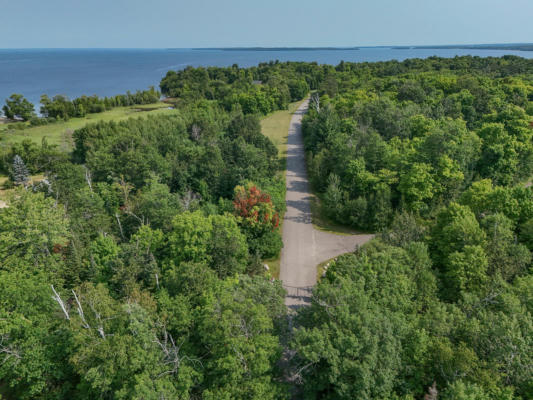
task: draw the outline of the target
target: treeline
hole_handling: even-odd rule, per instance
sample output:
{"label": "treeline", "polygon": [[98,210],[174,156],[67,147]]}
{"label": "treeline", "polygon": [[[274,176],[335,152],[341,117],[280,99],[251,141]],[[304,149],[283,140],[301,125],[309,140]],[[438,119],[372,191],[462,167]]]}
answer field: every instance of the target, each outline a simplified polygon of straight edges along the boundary
{"label": "treeline", "polygon": [[277,110],[286,109],[289,103],[303,99],[308,93],[310,89],[316,89],[327,67],[314,64],[292,62],[282,63],[276,61],[249,68],[240,68],[236,65],[226,68],[217,67],[199,68],[189,67],[179,71],[169,71],[162,80],[160,85],[162,93],[168,96],[186,100],[197,100],[201,99],[216,100],[225,110],[230,111],[238,107],[246,114],[266,114]]}
{"label": "treeline", "polygon": [[44,118],[61,119],[66,120],[72,117],[83,117],[87,114],[98,113],[106,111],[118,107],[137,105],[152,104],[158,102],[161,95],[154,87],[150,87],[150,89],[133,93],[127,92],[127,94],[101,98],[97,96],[81,96],[71,101],[66,96],[60,95],[56,95],[51,99],[46,95],[42,95],[40,100],[41,106],[40,111]]}
{"label": "treeline", "polygon": [[66,120],[76,117],[83,117],[88,114],[98,113],[110,110],[116,107],[150,104],[157,103],[160,99],[161,93],[151,86],[148,90],[138,91],[134,93],[128,92],[125,94],[102,98],[95,95],[91,96],[83,96],[70,100],[66,95],[57,95],[51,98],[45,94],[41,96],[40,101],[41,106],[40,111],[42,117],[36,117],[34,109],[34,105],[31,103],[20,94],[14,94],[7,99],[3,109],[5,116],[10,119],[16,119],[24,121],[30,121],[30,125],[42,125],[59,120]]}

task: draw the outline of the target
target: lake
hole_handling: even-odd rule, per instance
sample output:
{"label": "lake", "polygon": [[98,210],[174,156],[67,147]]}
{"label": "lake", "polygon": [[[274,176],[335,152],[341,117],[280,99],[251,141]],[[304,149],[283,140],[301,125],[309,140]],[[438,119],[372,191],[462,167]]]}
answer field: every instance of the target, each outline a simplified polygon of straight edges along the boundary
{"label": "lake", "polygon": [[432,56],[451,57],[465,55],[497,57],[510,54],[533,59],[533,52],[504,50],[458,49],[395,49],[379,47],[377,48],[361,48],[357,50],[292,50],[288,51],[240,50],[147,49],[0,49],[0,104],[13,93],[21,93],[33,103],[38,105],[40,96],[45,93],[49,95],[64,94],[71,98],[86,95],[110,96],[140,89],[147,89],[150,85],[158,86],[160,80],[168,70],[175,70],[190,66],[230,66],[234,64],[245,67],[272,60],[289,61],[315,61],[321,64],[338,64],[341,60],[353,62],[399,60],[410,58],[426,58]]}

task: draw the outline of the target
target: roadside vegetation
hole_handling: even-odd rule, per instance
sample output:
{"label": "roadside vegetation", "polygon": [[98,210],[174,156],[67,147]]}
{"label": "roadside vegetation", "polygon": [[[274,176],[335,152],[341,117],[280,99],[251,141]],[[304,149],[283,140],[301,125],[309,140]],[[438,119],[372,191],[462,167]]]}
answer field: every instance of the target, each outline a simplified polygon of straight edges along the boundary
{"label": "roadside vegetation", "polygon": [[278,149],[279,156],[282,161],[282,171],[284,174],[287,154],[287,145],[288,133],[292,116],[302,103],[302,101],[290,103],[287,110],[276,111],[269,115],[261,119],[261,129],[263,134],[269,138]]}
{"label": "roadside vegetation", "polygon": [[[8,206],[0,210],[0,394],[7,399],[287,399],[293,395],[302,399],[483,400],[525,400],[533,397],[533,276],[531,272],[533,241],[533,192],[524,184],[533,174],[533,61],[515,57],[493,58],[460,57],[327,66],[314,63],[267,63],[251,68],[192,68],[168,73],[161,83],[162,94],[171,97],[177,108],[116,121],[100,121],[75,127],[70,148],[43,140],[16,141],[0,149],[0,172],[7,176]],[[283,286],[263,267],[264,259],[278,259],[281,247],[280,220],[284,210],[283,148],[290,110],[311,91],[317,91],[303,124],[309,174],[329,224],[376,231],[378,237],[356,251],[333,259],[314,290],[310,306],[301,309],[288,325]]]}

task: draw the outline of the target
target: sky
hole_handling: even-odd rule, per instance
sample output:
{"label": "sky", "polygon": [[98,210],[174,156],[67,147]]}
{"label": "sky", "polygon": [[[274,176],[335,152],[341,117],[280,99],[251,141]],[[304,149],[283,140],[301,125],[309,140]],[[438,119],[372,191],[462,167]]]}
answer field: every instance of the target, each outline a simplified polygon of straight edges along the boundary
{"label": "sky", "polygon": [[12,0],[0,0],[0,48],[161,48],[279,46],[348,46],[513,43],[533,42],[533,0],[266,0]]}

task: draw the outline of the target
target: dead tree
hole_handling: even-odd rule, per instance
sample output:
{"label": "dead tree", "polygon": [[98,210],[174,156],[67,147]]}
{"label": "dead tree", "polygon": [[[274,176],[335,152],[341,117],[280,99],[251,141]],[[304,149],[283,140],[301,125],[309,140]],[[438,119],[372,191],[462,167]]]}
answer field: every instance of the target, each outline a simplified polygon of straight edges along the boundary
{"label": "dead tree", "polygon": [[424,396],[424,400],[437,400],[438,398],[438,392],[436,386],[436,381],[435,383],[434,381],[432,386],[428,388],[428,393]]}
{"label": "dead tree", "polygon": [[9,339],[7,335],[0,335],[0,354],[4,354],[4,358],[0,363],[1,364],[2,364],[6,363],[9,359],[13,358],[15,359],[15,363],[18,363],[22,358],[22,357],[18,349],[15,348],[11,345],[7,343]]}
{"label": "dead tree", "polygon": [[197,124],[193,124],[191,128],[191,139],[195,141],[198,141],[201,137],[201,129]]}
{"label": "dead tree", "polygon": [[315,93],[312,94],[310,99],[311,105],[315,110],[316,112],[320,112],[320,98],[319,94],[315,92]]}
{"label": "dead tree", "polygon": [[70,320],[69,312],[68,311],[65,304],[61,298],[59,294],[55,289],[53,285],[51,285],[52,290],[54,294],[52,297],[59,305],[64,314],[66,319],[69,320]]}

